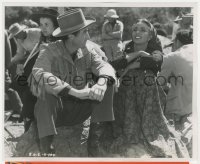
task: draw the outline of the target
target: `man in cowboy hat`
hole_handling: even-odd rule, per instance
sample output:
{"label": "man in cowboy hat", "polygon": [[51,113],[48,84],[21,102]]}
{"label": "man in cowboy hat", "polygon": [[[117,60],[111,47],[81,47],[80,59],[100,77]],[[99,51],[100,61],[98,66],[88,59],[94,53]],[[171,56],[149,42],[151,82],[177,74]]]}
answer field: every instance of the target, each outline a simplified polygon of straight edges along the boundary
{"label": "man in cowboy hat", "polygon": [[[59,26],[53,33],[53,36],[58,37],[62,40],[57,41],[43,46],[37,59],[32,71],[33,76],[29,78],[32,91],[38,98],[35,108],[35,114],[40,142],[41,150],[42,153],[51,153],[56,150],[52,147],[52,142],[55,134],[57,134],[56,127],[61,126],[71,126],[73,130],[77,130],[76,127],[81,125],[91,114],[92,116],[92,122],[97,123],[107,121],[111,121],[114,119],[112,107],[112,94],[107,90],[112,90],[114,87],[107,87],[107,83],[110,82],[114,83],[115,79],[115,72],[111,65],[102,60],[103,52],[95,49],[95,47],[86,40],[90,39],[88,32],[87,27],[95,22],[95,19],[88,17],[86,20],[81,9],[69,9],[66,13],[62,14],[57,18]],[[92,75],[94,74],[98,77],[96,83],[92,84],[90,83],[91,88],[87,87],[88,82],[92,82]]]}
{"label": "man in cowboy hat", "polygon": [[37,28],[26,28],[26,26],[22,25],[19,24],[19,23],[15,23],[10,26],[8,32],[9,30],[10,36],[9,34],[9,39],[15,37],[15,38],[17,42],[17,52],[14,56],[11,61],[11,64],[17,64],[21,62],[22,61],[27,58],[27,54],[29,54],[33,49],[35,45],[39,42],[41,34],[41,30]]}
{"label": "man in cowboy hat", "polygon": [[107,56],[109,61],[112,61],[118,58],[122,51],[123,46],[122,45],[122,39],[123,31],[124,27],[122,22],[116,19],[120,18],[119,17],[114,9],[109,9],[104,17],[107,19],[103,25],[102,29],[102,33],[103,47]]}

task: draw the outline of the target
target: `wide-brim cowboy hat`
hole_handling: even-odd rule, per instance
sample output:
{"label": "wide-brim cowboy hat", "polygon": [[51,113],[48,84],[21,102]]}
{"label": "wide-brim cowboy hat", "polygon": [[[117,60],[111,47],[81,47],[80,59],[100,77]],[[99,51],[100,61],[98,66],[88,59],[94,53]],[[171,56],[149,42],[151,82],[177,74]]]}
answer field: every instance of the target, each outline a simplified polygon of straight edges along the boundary
{"label": "wide-brim cowboy hat", "polygon": [[81,9],[70,9],[65,13],[60,15],[57,19],[59,26],[53,33],[53,36],[58,37],[65,36],[81,30],[96,22],[96,20],[94,18],[90,17],[85,17]]}
{"label": "wide-brim cowboy hat", "polygon": [[58,11],[55,10],[51,8],[43,8],[43,10],[41,12],[34,14],[31,15],[31,19],[36,22],[39,23],[39,19],[42,17],[47,18],[45,17],[50,18],[51,18],[51,19],[56,21],[58,16],[59,16],[59,15]]}
{"label": "wide-brim cowboy hat", "polygon": [[115,19],[119,18],[119,17],[116,12],[116,10],[112,9],[111,9],[107,11],[106,15],[103,16],[106,18],[115,18]]}
{"label": "wide-brim cowboy hat", "polygon": [[8,33],[9,31],[9,35],[8,38],[11,39],[18,34],[27,27],[24,25],[20,25],[19,23],[15,23],[13,24],[9,27]]}

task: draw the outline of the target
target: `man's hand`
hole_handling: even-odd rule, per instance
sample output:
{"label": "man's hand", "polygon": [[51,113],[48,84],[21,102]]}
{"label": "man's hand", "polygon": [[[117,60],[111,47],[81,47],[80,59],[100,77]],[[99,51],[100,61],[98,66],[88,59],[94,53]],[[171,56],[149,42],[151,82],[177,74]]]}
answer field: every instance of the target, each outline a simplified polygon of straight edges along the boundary
{"label": "man's hand", "polygon": [[104,97],[104,95],[107,89],[107,79],[105,78],[100,78],[97,83],[98,84],[96,84],[93,86],[92,87],[89,94],[89,98],[92,100],[102,101]]}

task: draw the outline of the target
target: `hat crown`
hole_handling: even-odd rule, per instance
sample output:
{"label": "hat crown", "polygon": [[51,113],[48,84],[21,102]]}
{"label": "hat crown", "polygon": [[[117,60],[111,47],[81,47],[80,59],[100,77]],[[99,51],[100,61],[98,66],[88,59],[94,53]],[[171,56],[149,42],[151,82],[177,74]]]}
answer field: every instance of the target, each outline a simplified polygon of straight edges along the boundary
{"label": "hat crown", "polygon": [[81,30],[82,29],[97,21],[94,18],[90,17],[85,17],[81,9],[70,9],[65,12],[65,13],[60,15],[57,17],[57,21],[59,26],[53,33],[53,36],[57,37],[64,36],[68,35]]}
{"label": "hat crown", "polygon": [[47,15],[51,15],[57,17],[58,17],[59,13],[55,10],[51,8],[45,8],[42,10],[42,14]]}
{"label": "hat crown", "polygon": [[109,9],[106,14],[106,17],[115,17],[113,16],[117,17],[118,17],[118,16],[115,9]]}
{"label": "hat crown", "polygon": [[60,28],[61,30],[61,31],[65,32],[68,31],[72,31],[74,29],[78,29],[85,26],[86,22],[86,20],[81,9],[71,9],[69,10],[63,14],[59,16],[58,16],[57,20]]}

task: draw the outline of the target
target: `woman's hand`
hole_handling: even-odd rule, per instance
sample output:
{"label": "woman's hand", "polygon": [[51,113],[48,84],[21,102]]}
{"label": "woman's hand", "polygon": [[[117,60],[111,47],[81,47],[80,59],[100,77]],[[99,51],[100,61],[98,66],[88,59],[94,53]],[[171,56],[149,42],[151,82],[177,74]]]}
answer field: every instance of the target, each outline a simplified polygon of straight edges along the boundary
{"label": "woman's hand", "polygon": [[146,57],[150,55],[150,54],[144,51],[138,51],[138,56],[141,57]]}

